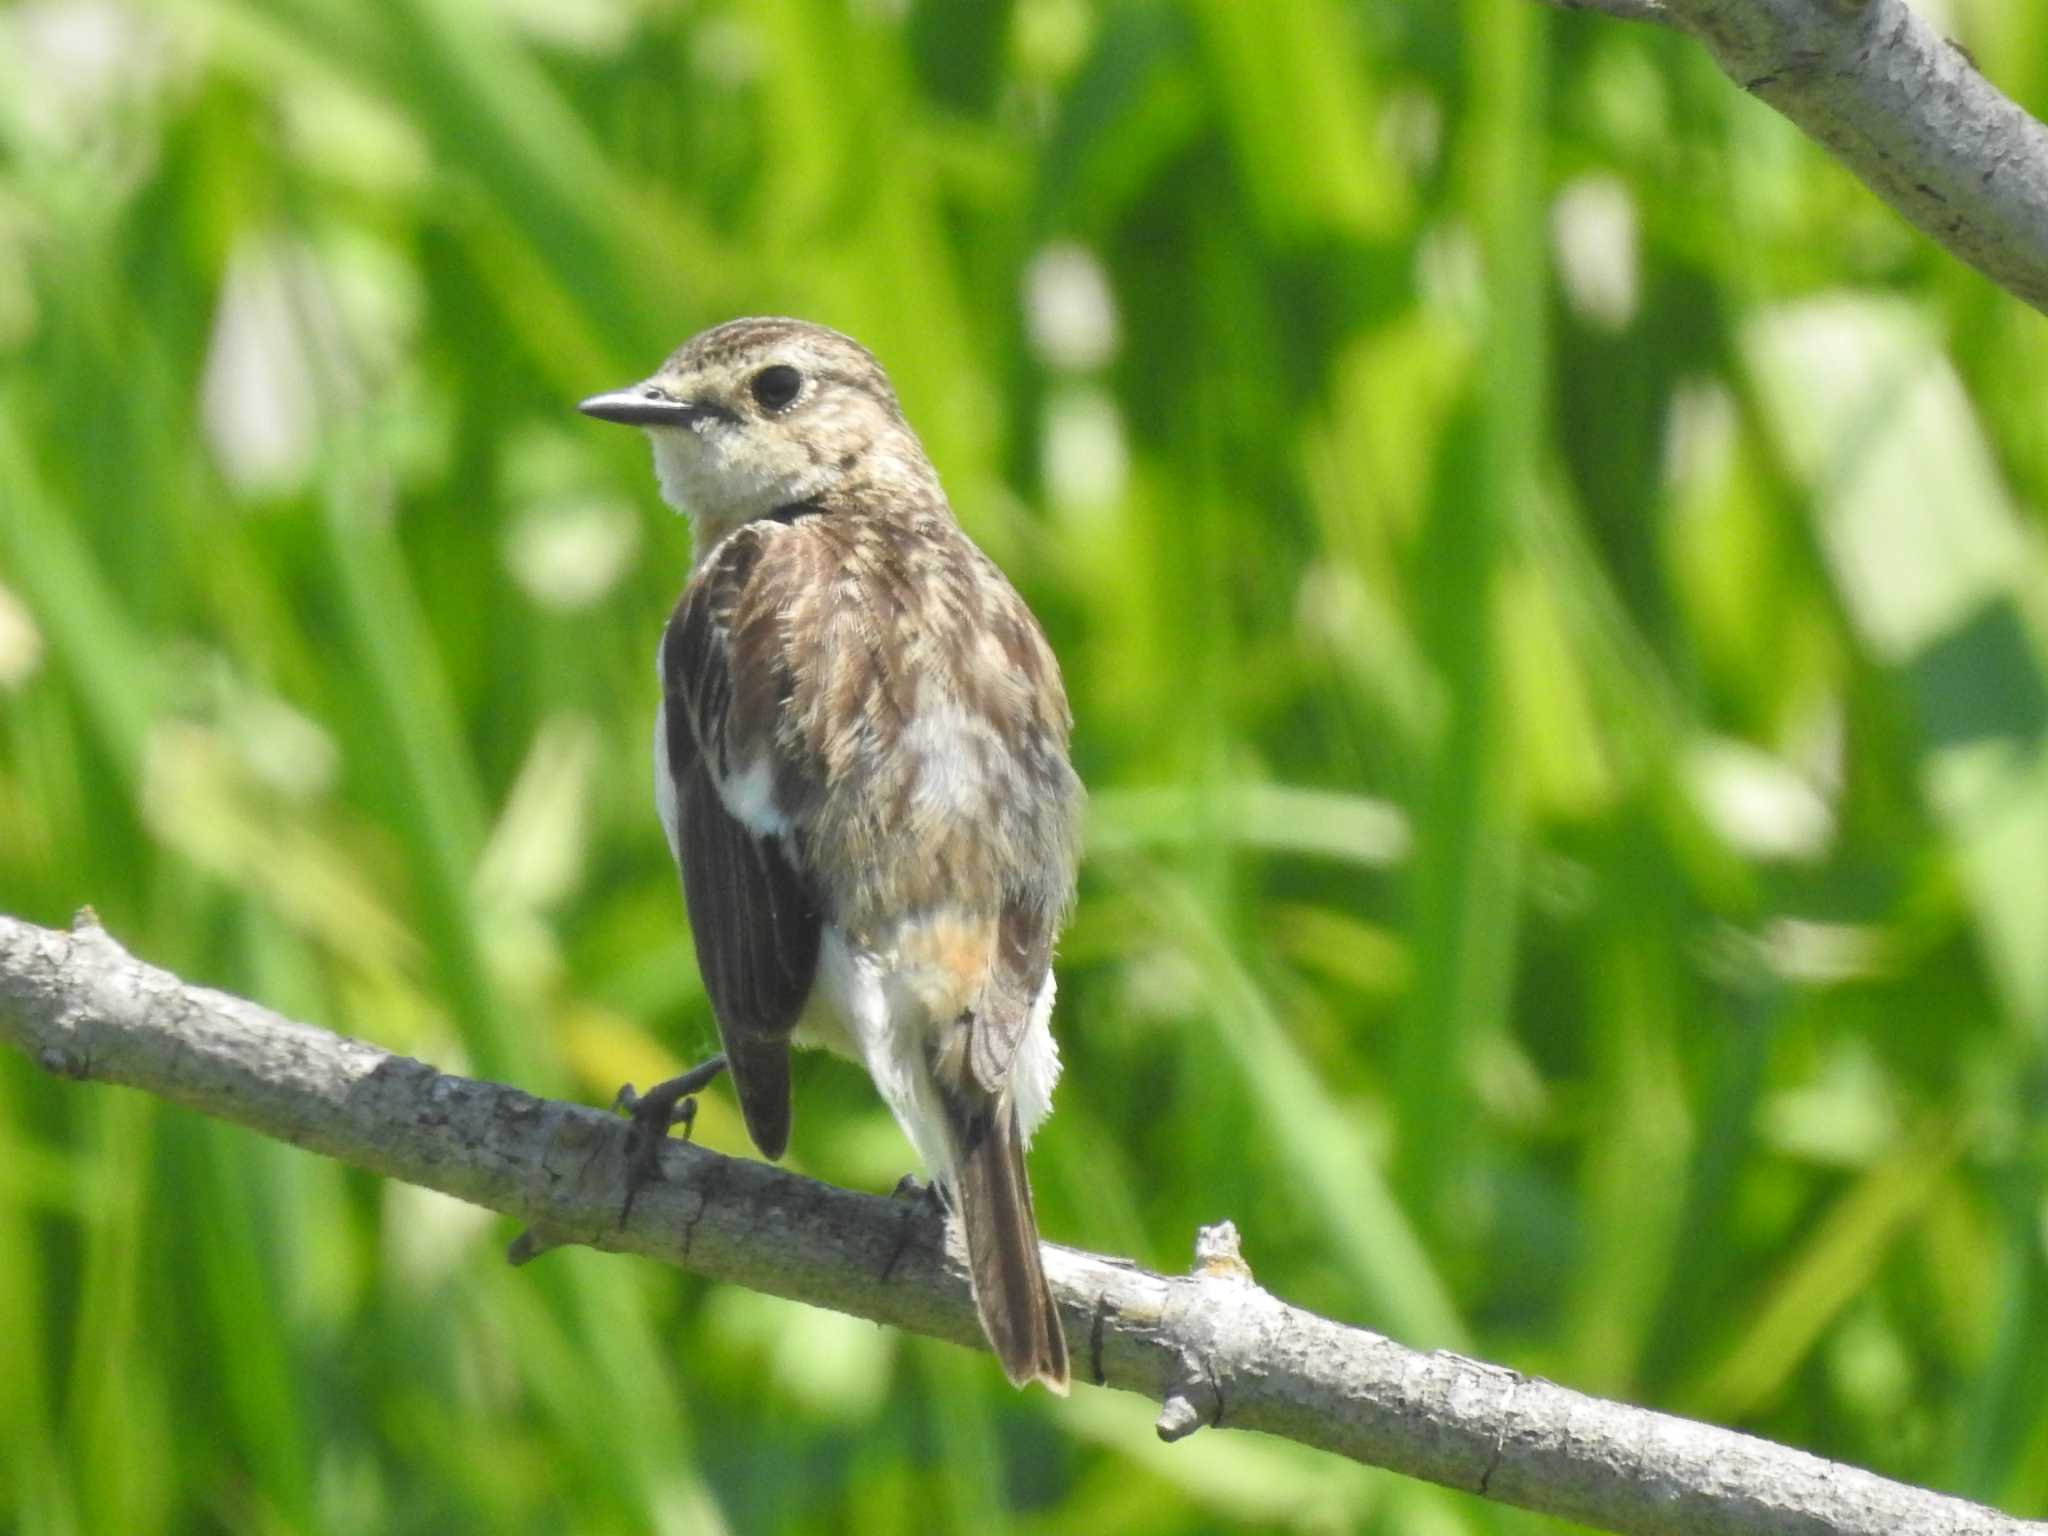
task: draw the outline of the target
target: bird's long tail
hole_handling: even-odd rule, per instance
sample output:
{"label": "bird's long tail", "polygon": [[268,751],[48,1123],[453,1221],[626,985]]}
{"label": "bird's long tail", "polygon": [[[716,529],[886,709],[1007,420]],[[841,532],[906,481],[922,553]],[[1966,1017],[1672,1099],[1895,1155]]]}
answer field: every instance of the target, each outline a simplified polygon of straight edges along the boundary
{"label": "bird's long tail", "polygon": [[1009,1094],[997,1098],[947,1094],[944,1098],[956,1155],[957,1205],[965,1236],[974,1296],[982,1327],[1011,1384],[1021,1387],[1036,1379],[1063,1396],[1070,1390],[1069,1358],[1061,1322],[1044,1274],[1022,1140]]}

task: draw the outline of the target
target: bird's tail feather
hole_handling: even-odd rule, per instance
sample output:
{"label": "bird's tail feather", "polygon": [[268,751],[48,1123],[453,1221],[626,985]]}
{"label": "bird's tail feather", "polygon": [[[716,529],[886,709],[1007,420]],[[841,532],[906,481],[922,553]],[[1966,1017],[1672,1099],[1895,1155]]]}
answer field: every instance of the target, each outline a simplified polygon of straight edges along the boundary
{"label": "bird's tail feather", "polygon": [[1061,1322],[1044,1274],[1021,1136],[1009,1096],[966,1103],[966,1096],[945,1095],[956,1152],[957,1205],[965,1236],[974,1296],[983,1330],[1012,1384],[1021,1387],[1036,1379],[1061,1396],[1070,1390],[1069,1358]]}

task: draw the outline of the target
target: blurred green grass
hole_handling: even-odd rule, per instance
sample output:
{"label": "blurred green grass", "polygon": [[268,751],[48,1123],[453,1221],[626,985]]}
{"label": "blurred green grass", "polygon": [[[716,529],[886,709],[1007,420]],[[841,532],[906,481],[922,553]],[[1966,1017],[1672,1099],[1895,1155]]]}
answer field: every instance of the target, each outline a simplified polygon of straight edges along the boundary
{"label": "blurred green grass", "polygon": [[[1056,1019],[1069,1072],[1033,1162],[1048,1236],[1177,1268],[1199,1222],[1234,1216],[1265,1284],[1334,1316],[1756,1432],[2033,1515],[2048,1514],[2048,1051],[2047,329],[1925,244],[1678,39],[1511,0],[1153,4],[741,4],[24,0],[0,15],[0,910],[54,924],[87,901],[147,959],[405,1051],[591,1101],[706,1048],[711,1030],[646,781],[652,645],[688,558],[635,441],[581,423],[569,402],[637,376],[688,332],[739,312],[795,312],[849,329],[883,355],[967,522],[1045,618],[1068,674],[1095,820]],[[1012,1395],[984,1359],[589,1253],[507,1272],[495,1221],[117,1092],[51,1084],[0,1058],[0,1532],[1550,1529],[1550,1523],[1246,1438],[1161,1448],[1132,1401]],[[883,1188],[910,1157],[869,1088],[836,1062],[803,1064],[793,1163]],[[2039,111],[2048,100],[2048,4],[1973,0],[1952,21],[1989,76]],[[714,1095],[699,1134],[744,1152],[738,1118]]]}

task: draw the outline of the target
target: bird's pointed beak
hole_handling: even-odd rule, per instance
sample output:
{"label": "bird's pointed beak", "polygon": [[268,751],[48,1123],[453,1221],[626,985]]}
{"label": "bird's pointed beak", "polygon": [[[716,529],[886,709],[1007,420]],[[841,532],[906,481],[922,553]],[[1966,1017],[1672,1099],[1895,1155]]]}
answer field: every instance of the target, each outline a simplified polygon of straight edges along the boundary
{"label": "bird's pointed beak", "polygon": [[589,397],[579,402],[578,410],[596,419],[621,424],[645,427],[663,426],[686,427],[699,420],[729,415],[722,407],[687,401],[675,400],[652,385],[642,384]]}

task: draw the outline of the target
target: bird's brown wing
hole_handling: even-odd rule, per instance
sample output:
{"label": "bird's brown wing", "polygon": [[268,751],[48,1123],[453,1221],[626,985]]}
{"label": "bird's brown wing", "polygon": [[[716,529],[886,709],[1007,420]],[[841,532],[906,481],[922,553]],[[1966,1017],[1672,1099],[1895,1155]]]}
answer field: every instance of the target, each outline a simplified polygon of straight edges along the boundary
{"label": "bird's brown wing", "polygon": [[790,1123],[789,1038],[813,986],[822,925],[817,892],[806,874],[778,793],[800,789],[809,772],[778,752],[777,716],[790,691],[787,656],[777,626],[777,586],[801,573],[777,571],[773,540],[749,528],[725,539],[686,590],[665,632],[659,658],[663,692],[661,801],[672,848],[678,858],[700,968],[750,1135],[764,1156],[777,1159],[786,1148]]}
{"label": "bird's brown wing", "polygon": [[1051,952],[1059,914],[1021,892],[1007,893],[997,927],[994,963],[976,1007],[967,1062],[977,1083],[991,1094],[1000,1093],[1006,1084],[1015,1054],[1029,1026],[1031,1015],[1050,970]]}
{"label": "bird's brown wing", "polygon": [[1007,843],[1021,855],[1003,879],[993,962],[982,1004],[977,1009],[969,1061],[975,1077],[991,1092],[1001,1092],[1050,970],[1053,942],[1073,890],[1076,829],[1080,789],[1067,755],[1068,711],[1056,661],[1040,627],[1021,598],[988,562],[979,559],[982,624],[1013,686],[964,688],[1006,746],[1015,788],[1009,795]]}

